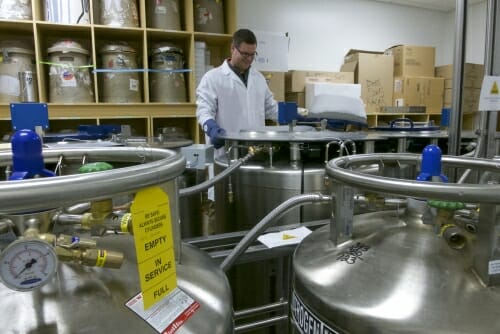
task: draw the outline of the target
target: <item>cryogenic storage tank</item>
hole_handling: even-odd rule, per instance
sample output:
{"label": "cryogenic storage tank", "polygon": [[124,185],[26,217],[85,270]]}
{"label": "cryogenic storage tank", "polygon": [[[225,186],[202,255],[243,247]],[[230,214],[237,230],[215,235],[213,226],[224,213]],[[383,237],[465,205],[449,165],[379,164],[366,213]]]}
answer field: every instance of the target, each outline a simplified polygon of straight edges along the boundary
{"label": "cryogenic storage tank", "polygon": [[[50,176],[52,169],[57,176],[0,182],[0,278],[0,296],[2,300],[0,332],[41,333],[156,333],[168,329],[170,333],[233,333],[231,292],[225,275],[204,252],[182,243],[179,235],[178,188],[176,179],[185,169],[185,159],[178,153],[169,150],[140,147],[81,147],[66,150],[50,149],[43,151],[44,173]],[[154,279],[161,271],[172,267],[171,263],[157,267],[140,275],[136,237],[129,233],[140,220],[133,209],[139,192],[160,189],[169,201],[158,211],[170,217],[177,275],[177,289],[148,313],[142,313],[139,277]],[[1,152],[0,157],[3,177],[16,174],[10,168],[12,161],[25,161],[26,156],[14,156],[9,152]],[[144,248],[156,247],[158,243],[148,241],[141,244]],[[75,175],[71,172],[79,168],[87,173]]]}
{"label": "cryogenic storage tank", "polygon": [[[309,235],[297,248],[293,260],[294,273],[291,312],[295,333],[405,333],[498,333],[500,326],[500,312],[498,308],[500,300],[497,244],[494,237],[498,232],[498,209],[500,189],[498,185],[498,161],[451,157],[443,157],[443,171],[469,169],[482,175],[480,183],[454,183],[415,181],[420,168],[421,155],[407,154],[374,154],[335,158],[328,163],[326,171],[333,185],[331,193],[336,196],[334,221]],[[396,197],[407,201],[406,210],[380,211],[353,216],[353,198],[359,194],[376,194],[382,198]],[[368,175],[362,172],[361,166],[378,165],[377,175]],[[406,171],[413,170],[413,176],[401,177],[398,173],[402,168]]]}

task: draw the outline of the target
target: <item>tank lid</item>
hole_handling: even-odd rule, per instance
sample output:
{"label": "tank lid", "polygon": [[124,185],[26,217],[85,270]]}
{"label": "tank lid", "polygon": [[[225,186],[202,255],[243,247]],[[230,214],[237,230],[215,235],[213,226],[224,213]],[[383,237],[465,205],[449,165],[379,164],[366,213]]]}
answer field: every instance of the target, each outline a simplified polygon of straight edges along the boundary
{"label": "tank lid", "polygon": [[136,53],[136,51],[134,48],[123,42],[124,43],[120,43],[108,44],[102,47],[100,50],[101,53],[127,53],[125,52],[132,53]]}
{"label": "tank lid", "polygon": [[31,55],[34,55],[34,51],[32,46],[29,45],[29,43],[23,41],[13,40],[5,40],[0,42],[0,49],[2,52],[7,51],[5,52],[18,53],[23,53]]}
{"label": "tank lid", "polygon": [[58,52],[67,53],[73,52],[74,53],[80,53],[86,55],[90,53],[85,49],[78,43],[72,40],[63,40],[58,42],[57,42],[47,49],[47,52],[50,53]]}
{"label": "tank lid", "polygon": [[178,53],[182,55],[184,51],[180,48],[172,44],[166,43],[157,43],[153,45],[151,51],[150,49],[150,54],[153,55],[160,53],[169,53],[167,52],[174,53]]}

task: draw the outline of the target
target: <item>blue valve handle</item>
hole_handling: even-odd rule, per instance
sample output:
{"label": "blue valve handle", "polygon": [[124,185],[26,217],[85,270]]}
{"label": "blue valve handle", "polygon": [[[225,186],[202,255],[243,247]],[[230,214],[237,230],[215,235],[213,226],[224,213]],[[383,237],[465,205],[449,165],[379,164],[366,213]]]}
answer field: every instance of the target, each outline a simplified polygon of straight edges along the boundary
{"label": "blue valve handle", "polygon": [[423,151],[422,156],[421,170],[419,174],[416,179],[418,181],[433,181],[434,178],[439,178],[441,182],[448,182],[448,178],[443,174],[441,172],[441,159],[442,155],[441,150],[437,145],[432,145],[432,144],[425,147]]}

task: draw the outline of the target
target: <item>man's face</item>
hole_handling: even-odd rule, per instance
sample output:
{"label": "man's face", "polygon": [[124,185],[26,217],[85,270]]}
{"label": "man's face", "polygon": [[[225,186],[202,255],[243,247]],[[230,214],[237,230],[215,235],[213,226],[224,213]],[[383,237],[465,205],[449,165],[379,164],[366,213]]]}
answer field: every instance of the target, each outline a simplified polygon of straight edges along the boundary
{"label": "man's face", "polygon": [[248,44],[243,41],[238,47],[234,45],[231,46],[231,65],[242,71],[246,70],[250,67],[256,56],[256,51],[257,45],[253,44]]}

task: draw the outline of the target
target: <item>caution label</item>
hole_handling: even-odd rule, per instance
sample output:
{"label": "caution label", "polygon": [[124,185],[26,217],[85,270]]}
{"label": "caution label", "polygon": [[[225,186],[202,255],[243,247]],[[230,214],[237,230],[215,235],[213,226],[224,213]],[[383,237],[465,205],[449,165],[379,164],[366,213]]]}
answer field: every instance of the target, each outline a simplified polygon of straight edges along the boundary
{"label": "caution label", "polygon": [[481,89],[479,104],[479,111],[496,111],[500,110],[500,76],[484,76],[483,83]]}
{"label": "caution label", "polygon": [[173,291],[177,285],[174,248],[171,222],[171,218],[168,195],[159,187],[151,187],[143,190],[137,193],[131,208],[133,230],[142,295],[145,310],[159,301]]}

